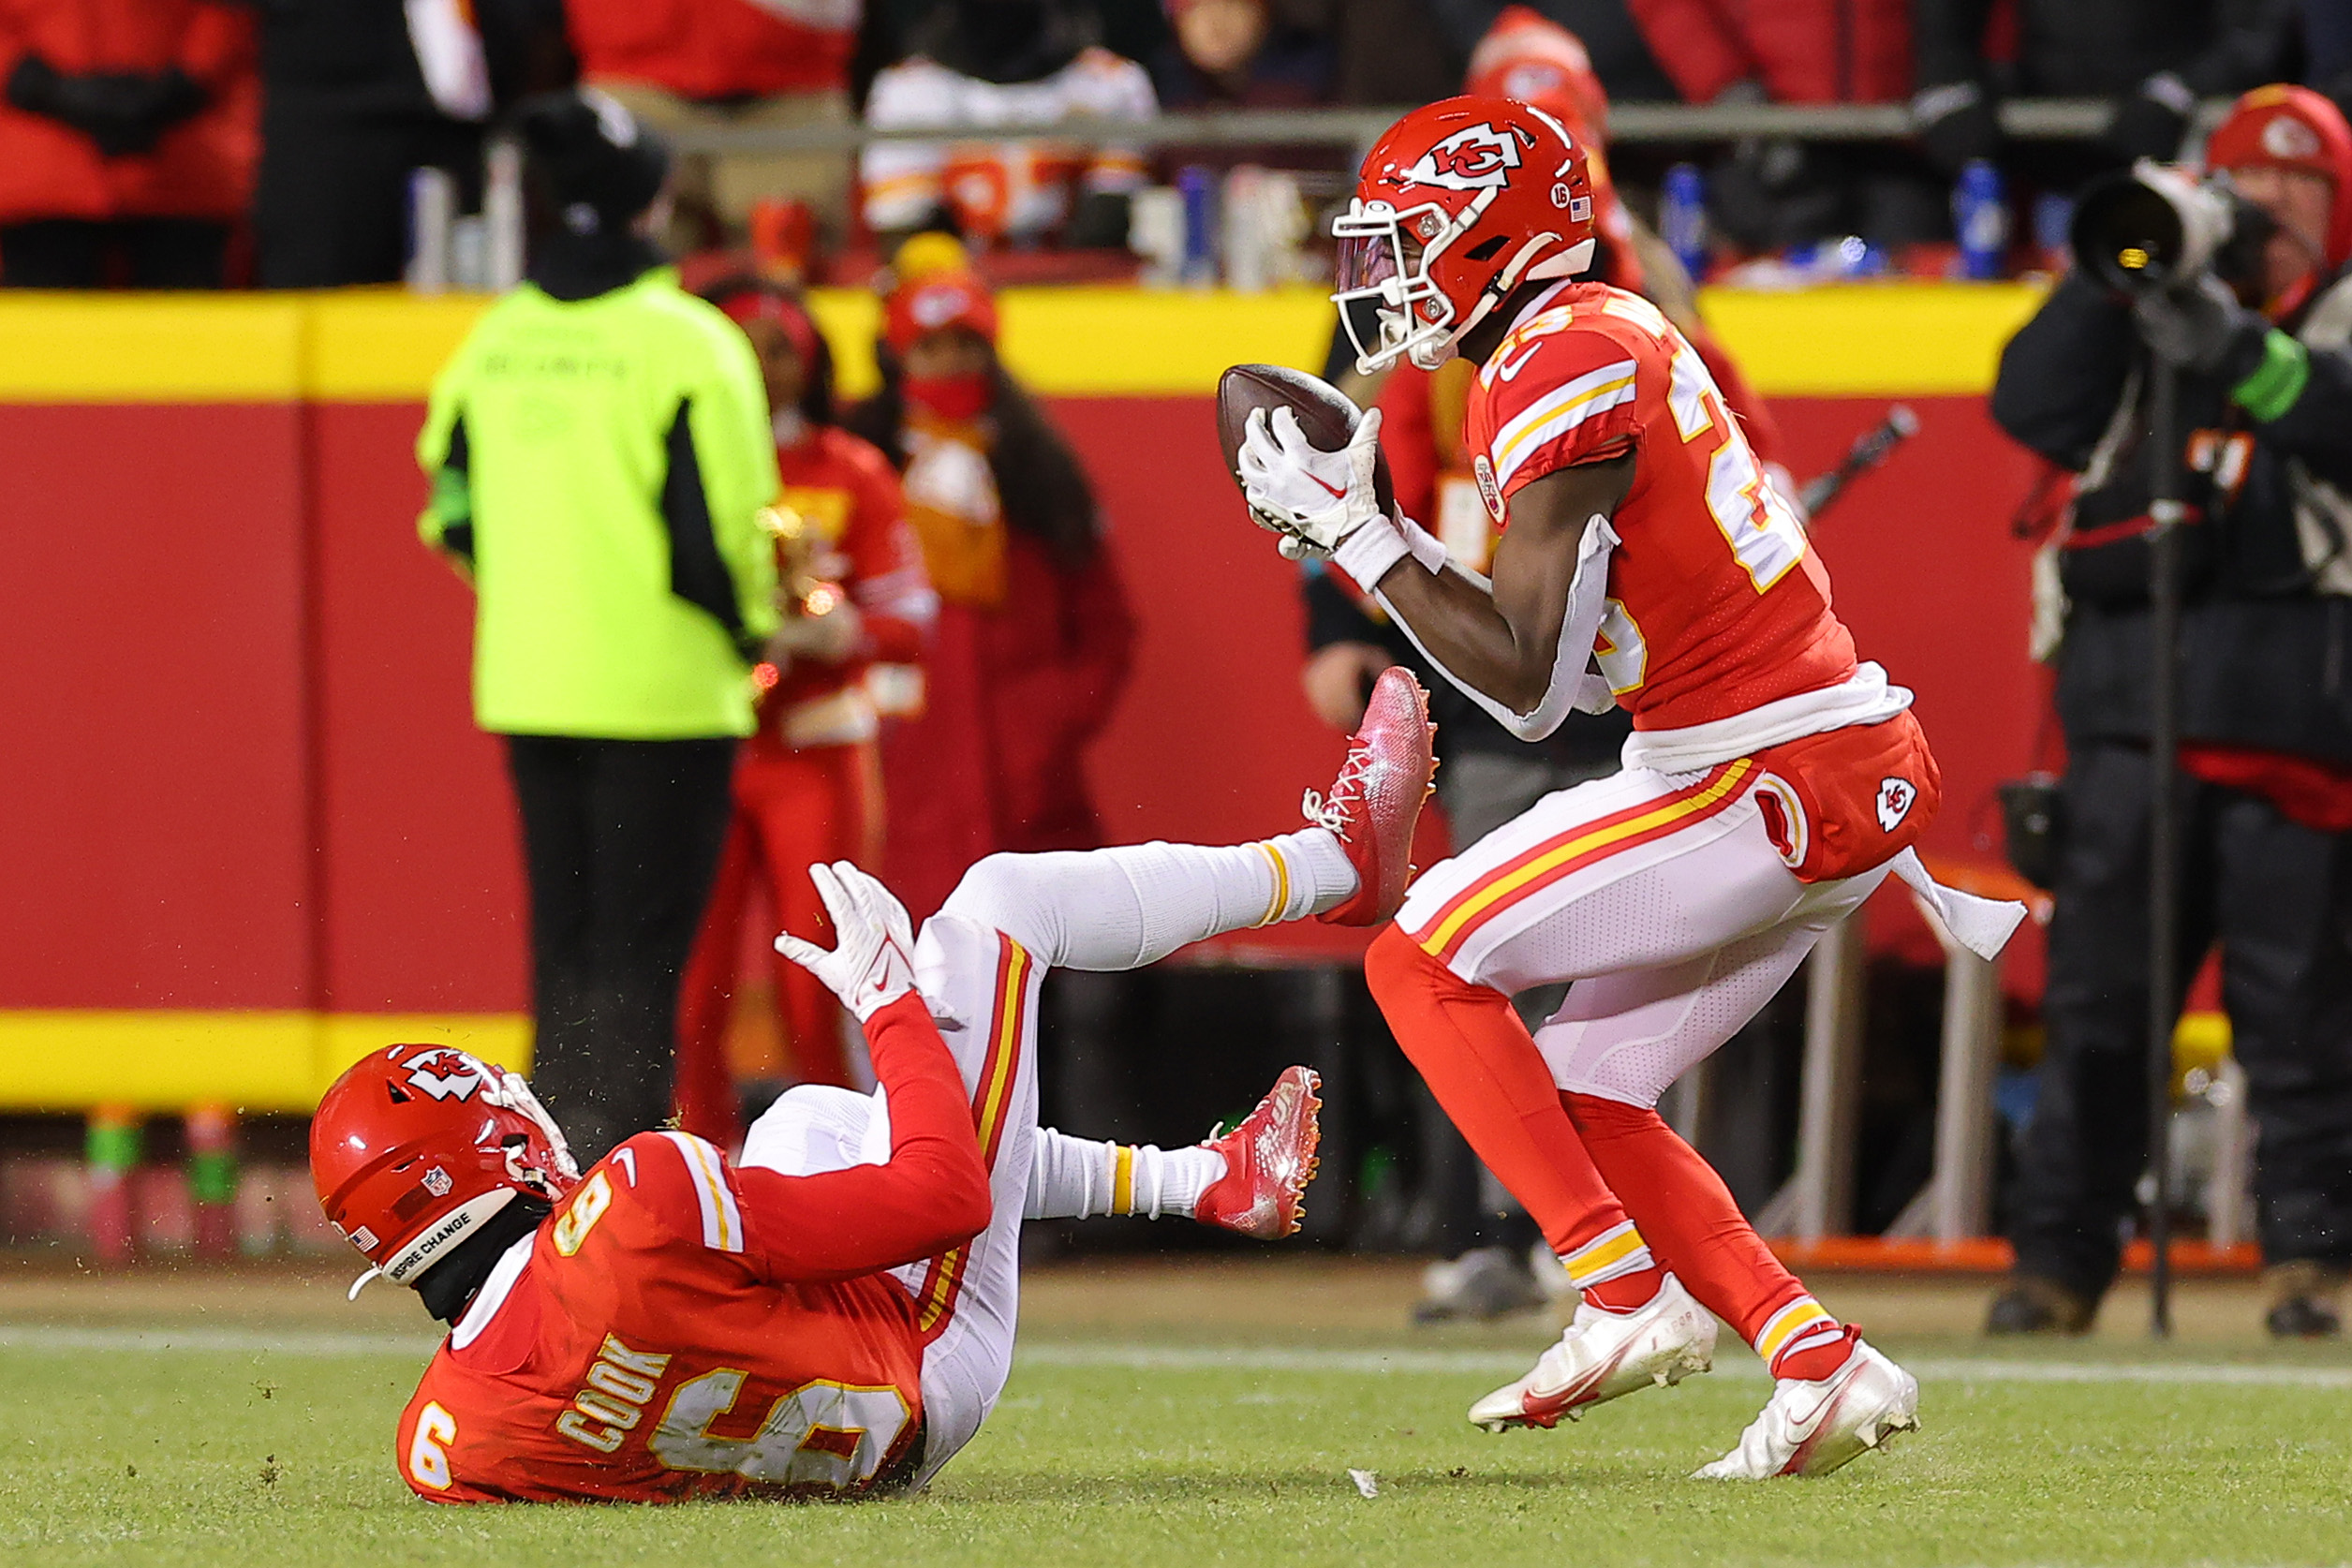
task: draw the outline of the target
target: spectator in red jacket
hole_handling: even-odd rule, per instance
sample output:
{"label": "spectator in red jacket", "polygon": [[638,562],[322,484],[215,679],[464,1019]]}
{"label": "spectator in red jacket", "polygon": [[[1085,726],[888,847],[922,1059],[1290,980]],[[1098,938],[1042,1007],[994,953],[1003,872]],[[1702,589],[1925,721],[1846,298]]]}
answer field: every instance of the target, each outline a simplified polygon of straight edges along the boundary
{"label": "spectator in red jacket", "polygon": [[1802,104],[1900,101],[1908,96],[1912,81],[1911,8],[1905,0],[1627,0],[1651,52],[1688,103],[1747,99]]}
{"label": "spectator in red jacket", "polygon": [[213,288],[221,285],[226,236],[249,198],[257,146],[252,19],[243,7],[214,0],[0,0],[0,282],[21,287],[89,288],[118,276],[138,288]]}
{"label": "spectator in red jacket", "polygon": [[904,246],[884,308],[881,392],[851,412],[847,425],[882,449],[901,468],[910,515],[941,602],[923,714],[884,734],[889,880],[915,910],[935,910],[968,865],[986,853],[1089,848],[1101,844],[1101,826],[1082,764],[1083,748],[1105,722],[1131,666],[1134,624],[1087,482],[1071,449],[997,359],[995,303],[952,240],[929,234]]}
{"label": "spectator in red jacket", "polygon": [[[1871,103],[1904,101],[1914,81],[1911,0],[1626,0],[1654,55],[1688,102]],[[1948,233],[1948,190],[1910,149],[1891,144],[1826,144],[1778,140],[1745,141],[1710,171],[1709,209],[1718,231],[1747,250],[1773,250],[1840,235],[1857,234],[1889,250]]]}
{"label": "spectator in red jacket", "polygon": [[[847,125],[852,118],[848,90],[850,64],[863,8],[861,0],[566,0],[582,81],[611,94],[643,122],[661,130],[688,126],[736,128]],[[716,223],[722,238],[741,237],[753,202],[766,197],[794,199],[809,203],[829,238],[840,238],[848,219],[851,158],[845,153],[776,155],[737,153],[682,161],[674,195],[684,222]]]}

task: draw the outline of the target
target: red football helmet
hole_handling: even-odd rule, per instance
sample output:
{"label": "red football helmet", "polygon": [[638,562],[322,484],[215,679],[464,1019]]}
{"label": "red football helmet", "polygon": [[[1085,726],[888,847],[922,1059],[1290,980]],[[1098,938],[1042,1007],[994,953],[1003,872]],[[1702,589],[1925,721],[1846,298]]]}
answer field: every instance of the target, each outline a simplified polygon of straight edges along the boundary
{"label": "red football helmet", "polygon": [[392,1044],[353,1064],[326,1093],[310,1124],[310,1159],[315,1187],[326,1217],[374,1265],[353,1287],[353,1294],[377,1273],[401,1284],[413,1283],[443,1250],[465,1239],[519,1194],[555,1203],[576,1184],[580,1176],[562,1134],[520,1076],[451,1046]]}
{"label": "red football helmet", "polygon": [[1595,245],[1595,203],[1583,149],[1557,117],[1524,103],[1497,97],[1461,96],[1413,111],[1395,124],[1368,155],[1349,211],[1332,221],[1339,245],[1335,301],[1365,374],[1376,373],[1403,354],[1423,369],[1434,369],[1449,356],[1455,343],[1523,281],[1572,276],[1590,266]]}

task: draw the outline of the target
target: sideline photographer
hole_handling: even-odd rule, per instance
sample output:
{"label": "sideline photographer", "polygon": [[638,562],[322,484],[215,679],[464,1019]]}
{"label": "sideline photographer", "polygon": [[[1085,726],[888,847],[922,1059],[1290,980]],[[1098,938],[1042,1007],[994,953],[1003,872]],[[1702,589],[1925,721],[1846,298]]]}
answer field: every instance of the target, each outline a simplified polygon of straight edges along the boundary
{"label": "sideline photographer", "polygon": [[[2175,372],[2187,519],[2181,544],[2186,600],[2180,641],[2182,981],[2218,938],[2226,1006],[2259,1129],[2256,1200],[2273,1294],[2267,1326],[2278,1337],[2337,1333],[2333,1295],[2352,1261],[2352,130],[2329,100],[2299,87],[2271,85],[2243,96],[2208,143],[2206,179],[2141,163],[2135,190],[2108,192],[2106,240],[2088,192],[2075,233],[2078,264],[2004,352],[1991,412],[2011,436],[2080,477],[2041,608],[2064,619],[2056,690],[2067,744],[2037,1109],[2024,1139],[2014,1221],[2018,1276],[1990,1308],[1989,1332],[2081,1331],[2113,1277],[2146,1154],[2145,1082],[2150,891],[2149,388],[2154,369]],[[2124,226],[2150,219],[2146,242]]]}

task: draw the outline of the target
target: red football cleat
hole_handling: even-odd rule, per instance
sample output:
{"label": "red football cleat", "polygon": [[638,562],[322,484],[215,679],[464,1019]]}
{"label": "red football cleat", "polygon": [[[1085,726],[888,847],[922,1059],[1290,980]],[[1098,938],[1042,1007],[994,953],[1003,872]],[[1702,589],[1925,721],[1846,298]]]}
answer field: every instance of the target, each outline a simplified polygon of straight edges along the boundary
{"label": "red football cleat", "polygon": [[1297,1231],[1303,1211],[1302,1193],[1316,1173],[1319,1137],[1319,1075],[1302,1065],[1286,1068],[1252,1112],[1230,1132],[1203,1145],[1224,1156],[1227,1174],[1204,1191],[1192,1215],[1196,1220],[1264,1240],[1280,1239]]}
{"label": "red football cleat", "polygon": [[1338,836],[1359,877],[1359,890],[1346,901],[1316,917],[1334,925],[1370,926],[1388,921],[1401,904],[1413,873],[1410,855],[1419,812],[1431,789],[1436,763],[1432,748],[1435,727],[1428,719],[1427,694],[1409,671],[1395,665],[1381,673],[1328,798],[1309,790],[1301,806],[1309,821]]}

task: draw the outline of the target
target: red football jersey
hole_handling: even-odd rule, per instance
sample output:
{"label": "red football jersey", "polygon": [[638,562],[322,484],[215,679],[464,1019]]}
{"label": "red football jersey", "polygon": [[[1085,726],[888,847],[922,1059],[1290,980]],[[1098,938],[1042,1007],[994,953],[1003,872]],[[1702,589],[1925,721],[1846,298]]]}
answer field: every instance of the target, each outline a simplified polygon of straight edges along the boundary
{"label": "red football jersey", "polygon": [[1568,284],[1531,305],[1482,368],[1470,398],[1467,435],[1481,492],[1499,523],[1507,524],[1509,497],[1526,484],[1561,468],[1631,453],[1636,458],[1632,486],[1611,521],[1621,541],[1610,558],[1607,606],[1595,650],[1601,669],[1638,730],[1677,728],[1724,718],[1781,698],[1842,682],[1857,668],[1852,637],[1832,612],[1828,577],[1792,510],[1769,483],[1700,356],[1648,300],[1601,284]]}
{"label": "red football jersey", "polygon": [[817,525],[842,584],[864,615],[865,638],[856,657],[836,665],[798,660],[764,700],[762,723],[749,745],[756,750],[786,749],[780,720],[791,710],[824,699],[861,681],[871,663],[913,664],[921,662],[937,601],[925,568],[920,541],[907,517],[900,481],[889,460],[873,445],[836,426],[811,428],[803,440],[777,449],[782,502]]}
{"label": "red football jersey", "polygon": [[713,1146],[681,1132],[642,1132],[608,1154],[537,1231],[519,1276],[497,1269],[431,1362],[397,1428],[401,1474],[421,1496],[442,1502],[578,1500],[661,1501],[747,1496],[857,1495],[910,1472],[921,1425],[922,1336],[910,1289],[882,1271],[963,1243],[986,1220],[988,1190],[960,1079],[918,996],[884,1007],[867,1026],[878,1073],[891,1092],[893,1155],[888,1162],[802,1176],[730,1165]]}

